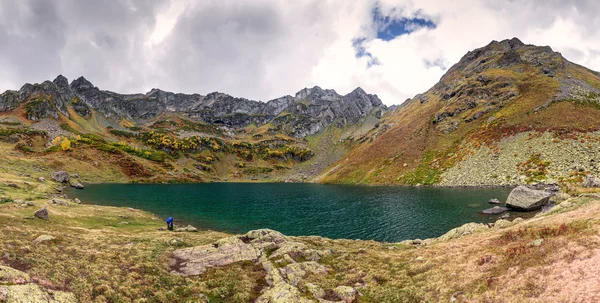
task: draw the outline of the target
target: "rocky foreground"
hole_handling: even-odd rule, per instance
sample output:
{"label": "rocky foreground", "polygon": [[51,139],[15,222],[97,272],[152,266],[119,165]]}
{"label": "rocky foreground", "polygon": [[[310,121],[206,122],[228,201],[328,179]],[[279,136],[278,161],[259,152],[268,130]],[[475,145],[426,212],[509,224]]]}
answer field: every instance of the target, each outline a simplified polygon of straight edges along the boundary
{"label": "rocky foreground", "polygon": [[93,206],[63,196],[55,190],[61,185],[52,179],[52,174],[45,176],[0,173],[0,302],[343,302],[523,302],[598,302],[600,285],[595,269],[600,259],[600,199],[594,187],[580,188],[567,194],[546,194],[550,190],[530,188],[515,190],[517,197],[509,198],[507,204],[530,203],[530,207],[538,207],[542,199],[544,212],[528,220],[517,218],[500,219],[493,224],[470,223],[456,228],[437,238],[408,240],[398,243],[384,243],[372,241],[335,240],[318,237],[291,237],[272,230],[255,230],[239,236],[184,227],[178,232],[161,231],[163,220],[137,209]]}

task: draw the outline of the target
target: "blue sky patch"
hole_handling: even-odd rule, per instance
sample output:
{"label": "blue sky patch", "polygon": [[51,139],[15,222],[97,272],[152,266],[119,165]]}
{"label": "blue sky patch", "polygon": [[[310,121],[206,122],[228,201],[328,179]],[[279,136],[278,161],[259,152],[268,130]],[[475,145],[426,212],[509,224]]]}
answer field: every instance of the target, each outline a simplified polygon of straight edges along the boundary
{"label": "blue sky patch", "polygon": [[382,14],[380,9],[377,7],[373,9],[373,22],[377,29],[377,38],[386,41],[392,40],[399,36],[409,34],[421,28],[436,29],[436,24],[432,21],[423,17],[422,17],[420,13],[411,18],[404,17],[398,18],[391,16]]}
{"label": "blue sky patch", "polygon": [[[359,37],[352,40],[352,47],[354,48],[356,57],[360,58],[364,57],[368,58],[367,64],[367,68],[376,65],[381,65],[379,59],[366,50],[365,43],[374,38],[386,41],[392,40],[399,36],[406,35],[422,28],[435,29],[437,24],[420,11],[418,11],[411,17],[395,17],[396,9],[392,10],[392,14],[385,16],[377,5],[372,11],[372,22],[375,33],[370,38],[364,37]],[[444,69],[443,62],[425,62],[429,66],[437,66]]]}

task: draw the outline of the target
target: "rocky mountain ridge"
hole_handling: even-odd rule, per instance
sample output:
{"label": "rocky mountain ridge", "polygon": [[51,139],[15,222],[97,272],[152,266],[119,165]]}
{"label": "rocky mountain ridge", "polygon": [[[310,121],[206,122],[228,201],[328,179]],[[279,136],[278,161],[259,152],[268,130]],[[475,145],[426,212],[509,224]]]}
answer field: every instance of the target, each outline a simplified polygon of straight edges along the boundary
{"label": "rocky mountain ridge", "polygon": [[387,108],[376,95],[372,95],[359,88],[344,96],[340,95],[333,90],[323,89],[317,86],[303,89],[294,96],[284,96],[267,102],[263,102],[234,97],[225,93],[215,92],[206,95],[173,93],[155,89],[143,94],[120,94],[100,89],[83,77],[76,79],[69,84],[64,76],[60,75],[53,81],[45,81],[40,84],[26,84],[17,91],[7,91],[0,95],[0,112],[12,111],[25,104],[26,118],[35,121],[47,118],[57,119],[60,114],[69,117],[68,107],[72,106],[76,113],[88,119],[93,110],[112,120],[145,121],[166,113],[180,113],[190,118],[199,120],[206,123],[233,128],[245,127],[253,123],[258,124],[272,123],[296,138],[302,138],[315,133],[332,124],[339,127],[358,123],[360,119],[370,114],[380,117]]}
{"label": "rocky mountain ridge", "polygon": [[569,61],[550,47],[525,44],[516,38],[493,42],[469,52],[457,63],[429,90],[411,99],[380,121],[381,127],[372,130],[360,137],[350,152],[321,175],[318,181],[325,182],[462,186],[504,186],[540,182],[580,182],[583,175],[598,173],[594,165],[600,158],[600,153],[594,149],[599,136],[597,118],[600,113],[600,78],[598,73]]}

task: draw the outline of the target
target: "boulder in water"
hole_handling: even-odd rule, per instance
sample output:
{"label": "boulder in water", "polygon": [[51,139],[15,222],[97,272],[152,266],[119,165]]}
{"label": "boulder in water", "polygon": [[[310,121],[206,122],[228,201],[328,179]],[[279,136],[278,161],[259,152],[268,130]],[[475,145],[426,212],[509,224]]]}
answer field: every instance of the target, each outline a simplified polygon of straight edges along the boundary
{"label": "boulder in water", "polygon": [[497,200],[499,199],[493,198],[495,199],[490,199],[488,202],[491,204],[501,204],[501,201]]}
{"label": "boulder in water", "polygon": [[78,189],[84,189],[84,185],[81,183],[73,180],[72,182],[71,180],[71,187]]}
{"label": "boulder in water", "polygon": [[482,211],[483,214],[490,214],[494,215],[495,214],[500,214],[506,211],[508,211],[508,208],[499,206],[495,206],[493,207]]}
{"label": "boulder in water", "polygon": [[547,191],[543,190],[538,190],[529,188],[521,185],[512,190],[506,202],[506,206],[510,208],[519,210],[528,211],[539,209],[544,205],[548,203],[550,198],[553,194]]}

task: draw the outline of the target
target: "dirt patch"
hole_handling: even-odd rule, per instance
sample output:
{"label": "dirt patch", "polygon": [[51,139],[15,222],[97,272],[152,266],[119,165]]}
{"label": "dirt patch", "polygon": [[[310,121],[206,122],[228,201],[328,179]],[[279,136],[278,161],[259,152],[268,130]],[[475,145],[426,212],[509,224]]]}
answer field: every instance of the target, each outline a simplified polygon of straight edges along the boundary
{"label": "dirt patch", "polygon": [[126,176],[131,177],[149,177],[153,176],[152,172],[145,167],[129,157],[124,155],[116,155],[111,159],[111,163],[118,165],[121,170]]}

